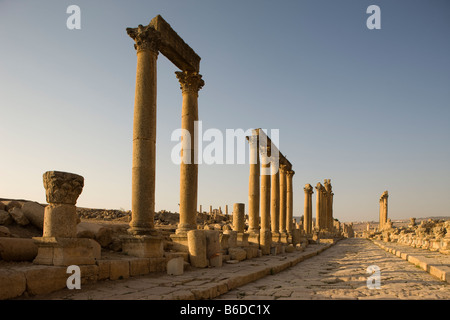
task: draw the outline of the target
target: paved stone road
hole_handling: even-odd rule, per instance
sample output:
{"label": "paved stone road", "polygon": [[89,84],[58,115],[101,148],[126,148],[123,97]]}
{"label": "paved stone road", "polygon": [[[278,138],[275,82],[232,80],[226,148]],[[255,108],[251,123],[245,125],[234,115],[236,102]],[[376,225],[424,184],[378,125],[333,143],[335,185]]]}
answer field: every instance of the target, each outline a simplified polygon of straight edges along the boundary
{"label": "paved stone road", "polygon": [[[243,261],[238,264],[226,264],[221,268],[199,269],[187,272],[179,276],[170,276],[163,273],[113,281],[105,281],[90,285],[82,285],[81,290],[65,290],[42,296],[29,297],[28,299],[125,300],[208,299],[215,296],[217,300],[281,300],[288,299],[292,300],[311,299],[323,300],[334,299],[431,299],[435,300],[450,299],[450,284],[435,277],[383,249],[366,239],[354,238],[342,240],[331,246],[323,244],[308,246],[305,251],[273,256],[267,256]],[[367,289],[367,279],[370,275],[365,270],[372,265],[380,267],[380,289]]]}
{"label": "paved stone road", "polygon": [[[306,299],[431,299],[435,300],[450,299],[450,284],[440,280],[417,267],[382,249],[366,239],[354,238],[340,241],[335,245],[322,253],[298,264],[280,273],[266,277],[233,290],[216,298],[219,299],[241,299],[258,300],[289,299],[293,300]],[[368,289],[367,284],[367,279],[370,275],[365,270],[372,265],[380,267],[380,289]]]}

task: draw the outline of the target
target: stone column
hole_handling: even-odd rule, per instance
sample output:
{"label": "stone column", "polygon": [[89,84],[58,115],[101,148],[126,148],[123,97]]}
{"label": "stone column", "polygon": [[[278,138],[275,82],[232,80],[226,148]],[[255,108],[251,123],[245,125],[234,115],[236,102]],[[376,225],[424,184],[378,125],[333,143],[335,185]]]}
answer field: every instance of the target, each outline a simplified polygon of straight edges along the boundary
{"label": "stone column", "polygon": [[292,170],[288,170],[287,172],[286,170],[286,193],[287,197],[286,212],[286,226],[287,232],[290,238],[292,237],[293,225],[293,175],[296,173]]}
{"label": "stone column", "polygon": [[287,243],[286,217],[286,199],[287,201],[286,192],[286,169],[287,171],[286,165],[282,164],[280,164],[279,172],[280,170],[279,176],[280,188],[279,193],[280,203],[279,208],[280,212],[279,217],[280,215],[279,229],[281,240],[283,243]]}
{"label": "stone column", "polygon": [[261,176],[261,198],[260,207],[261,213],[260,246],[263,254],[270,254],[270,249],[272,240],[271,235],[270,222],[271,198],[271,175],[266,173],[270,172],[270,162],[266,161],[268,162],[261,165],[263,169],[262,171],[263,173]]}
{"label": "stone column", "polygon": [[127,28],[127,33],[135,42],[135,48],[137,51],[137,63],[133,129],[133,147],[132,170],[132,214],[129,232],[134,235],[148,235],[154,233],[155,186],[156,139],[156,106],[157,84],[157,59],[160,42],[160,37],[158,32],[149,26],[144,27],[140,24],[138,28]]}
{"label": "stone column", "polygon": [[249,234],[245,232],[245,204],[243,203],[235,203],[233,206],[233,230],[237,232],[237,241],[239,246],[244,246],[248,245],[248,238]]}
{"label": "stone column", "polygon": [[176,232],[177,234],[186,235],[186,232],[197,228],[196,219],[197,198],[198,176],[197,152],[195,140],[198,132],[194,132],[195,122],[198,121],[198,92],[203,87],[204,83],[201,75],[195,72],[186,72],[175,72],[180,83],[182,92],[182,115],[181,128],[190,134],[188,137],[183,137],[181,154],[182,160],[180,166],[180,221]]}
{"label": "stone column", "polygon": [[45,208],[43,230],[43,236],[34,238],[38,247],[38,253],[33,263],[39,264],[65,266],[76,264],[95,264],[95,259],[99,259],[101,250],[100,245],[96,242],[90,239],[82,238],[77,238],[77,231],[78,217],[75,204],[82,191],[84,184],[84,177],[71,173],[56,171],[50,171],[43,174],[43,178],[44,186],[46,190],[46,199],[49,204]]}
{"label": "stone column", "polygon": [[388,191],[384,191],[380,198],[380,202],[379,200],[380,206],[380,215],[379,230],[381,231],[385,228],[388,217],[387,203],[388,197]]}
{"label": "stone column", "polygon": [[319,231],[324,229],[323,209],[323,187],[321,183],[317,183],[316,187],[315,187],[317,191],[316,192],[316,226]]}
{"label": "stone column", "polygon": [[275,243],[280,241],[279,224],[280,219],[279,216],[280,210],[279,212],[280,200],[280,193],[279,164],[274,164],[272,160],[271,165],[271,225],[272,239]]}
{"label": "stone column", "polygon": [[305,195],[304,210],[304,219],[303,224],[305,233],[308,234],[312,234],[312,200],[313,188],[310,184],[306,184],[304,188]]}
{"label": "stone column", "polygon": [[250,234],[250,242],[256,242],[259,246],[259,222],[260,188],[260,165],[258,147],[258,135],[253,134],[252,136],[248,137],[249,147],[250,172],[249,175],[249,190],[248,194],[249,214],[249,227],[248,231]]}

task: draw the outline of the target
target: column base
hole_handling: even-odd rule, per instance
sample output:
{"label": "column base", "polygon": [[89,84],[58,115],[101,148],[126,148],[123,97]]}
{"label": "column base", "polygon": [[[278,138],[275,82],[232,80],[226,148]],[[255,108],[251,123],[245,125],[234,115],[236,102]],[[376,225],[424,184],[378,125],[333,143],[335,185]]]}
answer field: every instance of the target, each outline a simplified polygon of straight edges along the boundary
{"label": "column base", "polygon": [[267,255],[271,253],[270,252],[272,241],[272,235],[270,231],[260,231],[260,248],[261,250],[263,255]]}
{"label": "column base", "polygon": [[253,231],[248,233],[248,241],[249,245],[258,246],[259,248],[260,242],[260,233],[257,231]]}
{"label": "column base", "polygon": [[244,232],[245,233],[238,232],[237,235],[237,245],[240,246],[248,246],[249,244],[249,240],[248,242],[249,236],[249,234]]}
{"label": "column base", "polygon": [[96,260],[99,260],[101,255],[101,247],[95,240],[83,238],[68,238],[46,237],[33,237],[38,247],[38,253],[33,263],[38,264],[59,266],[80,265],[91,265],[96,263]]}
{"label": "column base", "polygon": [[137,235],[133,236],[121,236],[122,244],[122,252],[131,256],[139,257],[144,258],[159,258],[164,256],[163,242],[161,237],[146,235]]}
{"label": "column base", "polygon": [[279,243],[281,239],[280,236],[281,236],[279,232],[272,232],[272,242],[278,243],[278,241]]}
{"label": "column base", "polygon": [[173,243],[172,244],[172,249],[176,251],[185,252],[189,252],[189,248],[188,241],[187,232],[183,232],[179,233],[171,234],[170,237]]}
{"label": "column base", "polygon": [[288,232],[281,232],[280,235],[280,242],[284,244],[287,244],[288,242],[288,237],[289,237],[287,233]]}

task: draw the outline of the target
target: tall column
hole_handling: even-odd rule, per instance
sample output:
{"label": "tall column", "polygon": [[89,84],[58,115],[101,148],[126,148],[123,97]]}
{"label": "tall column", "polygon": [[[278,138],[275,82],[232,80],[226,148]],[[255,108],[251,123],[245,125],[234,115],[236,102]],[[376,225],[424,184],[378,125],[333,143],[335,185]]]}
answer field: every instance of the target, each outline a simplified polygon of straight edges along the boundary
{"label": "tall column", "polygon": [[323,187],[321,183],[317,183],[316,187],[315,187],[317,191],[316,192],[316,226],[319,231],[324,229],[323,220],[323,206],[322,202],[323,196]]}
{"label": "tall column", "polygon": [[133,131],[132,183],[132,213],[129,232],[135,235],[148,235],[154,233],[155,183],[156,141],[156,106],[157,84],[157,59],[160,42],[160,37],[158,32],[152,27],[139,25],[139,28],[127,28],[127,33],[135,42],[135,48],[137,51],[137,63],[135,97],[134,108]]}
{"label": "tall column", "polygon": [[287,197],[286,212],[286,225],[287,233],[291,236],[292,236],[293,224],[293,175],[296,173],[292,170],[288,170],[287,172],[286,170],[286,193]]}
{"label": "tall column", "polygon": [[253,134],[248,140],[250,148],[249,153],[250,166],[249,179],[249,190],[248,194],[249,212],[248,211],[249,219],[249,227],[248,232],[251,234],[259,234],[259,222],[260,188],[260,165],[258,147],[258,135]]}
{"label": "tall column", "polygon": [[279,218],[280,194],[279,189],[280,191],[280,178],[279,180],[280,174],[279,165],[272,161],[271,164],[271,223],[272,239],[277,243],[280,239],[279,227],[279,223],[280,219]]}
{"label": "tall column", "polygon": [[186,234],[188,230],[196,229],[197,188],[198,186],[198,171],[196,143],[197,132],[194,132],[195,122],[198,121],[198,91],[203,87],[204,83],[201,75],[195,72],[175,72],[180,83],[182,92],[182,116],[181,127],[184,132],[188,132],[189,136],[182,137],[182,149],[181,154],[182,160],[180,166],[180,221],[175,234]]}
{"label": "tall column", "polygon": [[312,232],[312,200],[313,188],[310,184],[306,184],[304,188],[305,195],[304,210],[304,216],[303,227],[306,234],[311,234]]}
{"label": "tall column", "polygon": [[280,206],[280,215],[279,213],[280,218],[280,222],[279,229],[282,242],[287,242],[286,218],[286,199],[287,201],[286,188],[287,183],[286,174],[286,169],[287,171],[286,165],[280,164],[280,175],[279,173],[280,188],[279,193],[280,203],[279,208]]}
{"label": "tall column", "polygon": [[388,191],[384,191],[380,198],[379,202],[380,206],[380,214],[379,231],[383,230],[384,226],[385,227],[388,217],[387,213],[388,213],[387,203],[388,197]]}
{"label": "tall column", "polygon": [[268,173],[270,169],[270,162],[262,163],[261,167],[263,168],[261,178],[261,196],[260,209],[261,213],[260,240],[260,246],[263,254],[269,254],[272,240],[271,235],[270,211],[271,209],[271,175]]}

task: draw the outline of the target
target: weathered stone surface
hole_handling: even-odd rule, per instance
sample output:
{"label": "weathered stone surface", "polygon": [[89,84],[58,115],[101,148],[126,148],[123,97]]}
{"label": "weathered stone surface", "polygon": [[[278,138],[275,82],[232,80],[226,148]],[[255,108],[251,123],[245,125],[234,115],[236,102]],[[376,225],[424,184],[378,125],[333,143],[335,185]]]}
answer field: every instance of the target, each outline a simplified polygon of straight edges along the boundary
{"label": "weathered stone surface", "polygon": [[66,172],[54,171],[48,171],[43,174],[43,180],[44,186],[46,190],[46,198],[48,203],[59,204],[66,204],[75,205],[78,198],[81,193],[84,186],[84,179],[82,176],[75,174]]}
{"label": "weathered stone surface", "polygon": [[24,273],[19,271],[8,269],[0,269],[0,300],[10,299],[17,297],[21,295],[25,292],[26,288],[26,279]]}
{"label": "weathered stone surface", "polygon": [[189,256],[190,262],[193,267],[203,268],[208,266],[206,246],[206,237],[205,230],[192,230],[187,233],[188,238]]}
{"label": "weathered stone surface", "polygon": [[7,227],[3,226],[0,226],[0,237],[9,237],[11,236],[11,232],[10,231]]}
{"label": "weathered stone surface", "polygon": [[179,275],[183,274],[184,270],[184,259],[181,257],[171,258],[167,263],[167,274],[172,275]]}
{"label": "weathered stone surface", "polygon": [[45,208],[41,205],[35,202],[25,202],[21,208],[25,216],[30,222],[32,224],[37,227],[41,230],[43,230],[44,220],[44,216]]}
{"label": "weathered stone surface", "polygon": [[231,260],[236,260],[241,261],[246,259],[247,255],[246,251],[243,249],[236,247],[234,248],[229,248],[228,250]]}
{"label": "weathered stone surface", "polygon": [[149,259],[147,258],[134,258],[130,260],[129,261],[129,265],[130,263],[129,270],[130,276],[134,276],[147,274],[150,272],[149,269]]}
{"label": "weathered stone surface", "polygon": [[3,260],[8,261],[32,261],[36,256],[38,252],[38,248],[32,239],[22,238],[12,238],[2,237],[0,240],[0,256]]}
{"label": "weathered stone surface", "polygon": [[130,274],[130,268],[129,261],[127,260],[111,260],[110,265],[110,279],[113,280],[124,279],[129,278]]}
{"label": "weathered stone surface", "polygon": [[35,266],[24,270],[24,272],[27,282],[27,292],[31,295],[37,295],[49,293],[62,289],[66,287],[66,283],[68,276],[66,267],[42,267]]}
{"label": "weathered stone surface", "polygon": [[20,209],[22,206],[22,204],[18,201],[14,200],[10,200],[8,201],[2,201],[2,202],[5,206],[4,210],[7,211],[11,210],[11,209],[15,208],[15,207]]}
{"label": "weathered stone surface", "polygon": [[14,207],[9,212],[14,221],[18,224],[22,226],[25,226],[29,224],[30,223],[28,219],[26,217],[23,212],[20,208]]}
{"label": "weathered stone surface", "polygon": [[14,221],[10,214],[6,211],[2,210],[0,210],[0,225],[8,225],[12,223]]}
{"label": "weathered stone surface", "polygon": [[85,238],[83,237],[94,239],[104,248],[108,246],[113,242],[114,232],[112,229],[99,224],[88,222],[83,222],[79,223],[76,227],[77,231],[77,237],[80,238]]}

